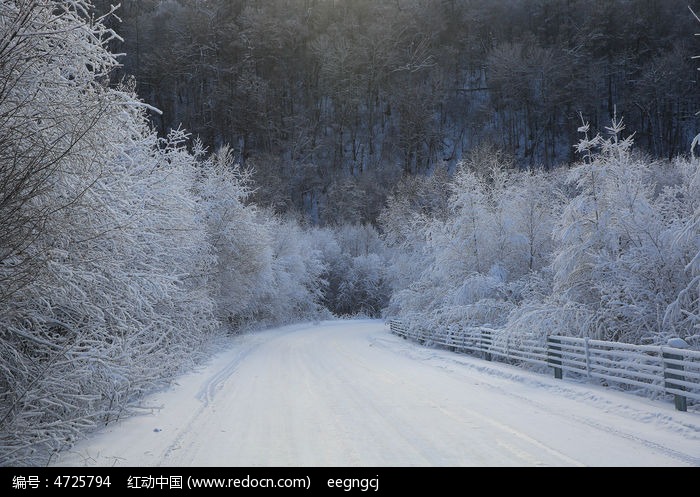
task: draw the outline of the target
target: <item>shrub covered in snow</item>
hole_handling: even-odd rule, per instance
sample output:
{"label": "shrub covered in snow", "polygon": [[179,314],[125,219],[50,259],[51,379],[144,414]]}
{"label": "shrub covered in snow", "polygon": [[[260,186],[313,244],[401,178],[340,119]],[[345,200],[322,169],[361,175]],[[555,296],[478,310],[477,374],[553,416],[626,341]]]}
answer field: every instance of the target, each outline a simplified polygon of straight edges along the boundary
{"label": "shrub covered in snow", "polygon": [[[547,173],[517,172],[491,161],[490,169],[465,163],[452,180],[447,216],[433,216],[418,223],[389,227],[388,234],[403,232],[400,237],[387,238],[398,262],[409,257],[417,270],[412,280],[403,280],[392,297],[387,314],[417,321],[426,330],[451,326],[491,326],[508,333],[563,334],[627,342],[663,344],[672,336],[680,336],[696,347],[700,346],[699,322],[700,253],[698,159],[677,159],[671,162],[654,162],[632,154],[632,136],[623,137],[623,123],[614,119],[605,136],[590,137],[587,124],[579,130],[586,135],[576,147],[584,159],[570,170]],[[401,220],[402,203],[394,200],[383,215],[384,220]]]}

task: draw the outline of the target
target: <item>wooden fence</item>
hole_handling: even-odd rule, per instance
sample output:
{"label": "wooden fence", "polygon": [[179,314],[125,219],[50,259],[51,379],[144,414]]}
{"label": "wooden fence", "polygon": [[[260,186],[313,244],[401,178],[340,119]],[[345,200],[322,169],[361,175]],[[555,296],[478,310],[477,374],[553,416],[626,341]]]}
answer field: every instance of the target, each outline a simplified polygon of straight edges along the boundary
{"label": "wooden fence", "polygon": [[639,389],[649,393],[673,395],[676,409],[686,412],[688,400],[700,402],[700,351],[687,350],[683,341],[679,339],[670,340],[670,346],[648,346],[562,336],[513,335],[483,327],[458,328],[433,331],[416,330],[397,320],[392,320],[388,323],[393,334],[425,344],[439,345],[454,351],[475,354],[489,361],[493,359],[516,364],[526,363],[552,367],[555,378],[561,379],[566,374],[622,385],[629,389]]}

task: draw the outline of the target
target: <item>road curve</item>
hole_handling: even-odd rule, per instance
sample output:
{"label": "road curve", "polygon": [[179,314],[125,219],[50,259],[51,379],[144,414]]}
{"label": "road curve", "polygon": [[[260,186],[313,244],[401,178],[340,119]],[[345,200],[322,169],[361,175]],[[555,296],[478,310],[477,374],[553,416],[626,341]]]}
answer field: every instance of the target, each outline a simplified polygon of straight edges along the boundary
{"label": "road curve", "polygon": [[191,466],[700,466],[700,412],[677,413],[667,401],[653,401],[591,385],[551,380],[548,376],[415,345],[389,334],[382,321],[364,320],[292,326],[236,337],[228,350],[217,355],[207,366],[180,379],[177,385],[146,400],[151,413],[127,419],[82,442],[53,462],[58,465]]}

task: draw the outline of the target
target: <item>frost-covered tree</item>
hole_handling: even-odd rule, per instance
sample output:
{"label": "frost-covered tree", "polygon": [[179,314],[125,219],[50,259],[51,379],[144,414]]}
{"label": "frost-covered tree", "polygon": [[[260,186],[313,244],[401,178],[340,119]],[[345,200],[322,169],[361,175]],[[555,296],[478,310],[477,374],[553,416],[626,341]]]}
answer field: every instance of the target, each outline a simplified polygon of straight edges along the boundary
{"label": "frost-covered tree", "polygon": [[[665,316],[665,323],[674,333],[687,335],[688,340],[700,345],[700,193],[700,161],[695,154],[695,149],[700,139],[700,134],[695,137],[691,145],[691,161],[677,161],[677,167],[682,179],[676,187],[671,189],[667,197],[670,203],[676,207],[675,211],[685,214],[673,219],[672,226],[673,238],[672,245],[674,249],[686,255],[684,268],[685,284],[671,305],[667,308]],[[691,11],[696,21],[700,22],[700,18],[691,7]],[[669,210],[674,213],[674,208]]]}
{"label": "frost-covered tree", "polygon": [[[416,276],[394,292],[386,314],[400,317],[427,330],[487,325],[511,334],[563,334],[637,343],[663,343],[674,335],[697,344],[698,300],[698,177],[697,159],[655,162],[632,152],[632,136],[623,138],[623,121],[614,120],[606,136],[590,136],[587,124],[580,128],[586,135],[576,147],[583,159],[569,171],[539,172],[519,172],[502,168],[462,167],[453,179],[446,214],[429,218],[420,225],[400,215],[407,204],[393,198],[383,217],[388,238],[394,240],[393,266],[426,264]],[[423,240],[419,257],[405,240]],[[404,220],[397,228],[390,223]]]}
{"label": "frost-covered tree", "polygon": [[45,254],[31,253],[28,249],[36,238],[40,237],[54,213],[71,205],[81,194],[81,190],[67,191],[55,204],[49,205],[42,201],[44,195],[56,188],[56,172],[67,169],[66,165],[92,165],[88,179],[95,180],[100,174],[95,151],[106,146],[104,117],[108,112],[109,101],[101,81],[118,63],[103,47],[115,36],[97,20],[89,25],[84,18],[88,5],[83,1],[49,2],[30,1],[16,2],[2,1],[0,7],[0,138],[0,300],[5,301],[36,275],[36,266],[42,264]]}
{"label": "frost-covered tree", "polygon": [[0,307],[0,464],[45,464],[49,453],[67,446],[88,429],[118,417],[135,398],[191,363],[216,327],[207,280],[214,260],[191,189],[196,177],[196,160],[186,151],[183,134],[175,131],[162,140],[149,127],[143,105],[129,88],[110,88],[104,84],[106,75],[117,63],[105,46],[112,36],[99,19],[92,18],[88,1],[43,2],[1,2],[0,23],[3,80],[0,113],[2,117],[2,216],[15,231],[1,242],[0,272],[4,283]]}
{"label": "frost-covered tree", "polygon": [[[631,155],[632,137],[622,139],[623,123],[614,120],[606,137],[583,138],[577,147],[584,155],[584,161],[571,171],[567,179],[575,193],[564,210],[554,232],[558,245],[553,265],[555,294],[589,313],[586,323],[572,333],[631,342],[662,340],[667,333],[663,318],[667,308],[681,290],[688,277],[683,276],[688,247],[680,247],[673,242],[674,224],[686,225],[686,203],[694,204],[692,193],[680,203],[673,199],[688,186],[687,178],[679,178],[673,167],[649,162]],[[664,188],[663,179],[654,169],[667,167],[677,183]],[[585,125],[581,131],[589,131]]]}
{"label": "frost-covered tree", "polygon": [[288,322],[302,319],[315,318],[323,314],[321,306],[323,283],[322,276],[324,269],[322,255],[315,246],[313,238],[313,231],[309,231],[298,225],[297,221],[280,219],[271,215],[266,221],[271,233],[272,264],[274,277],[272,287],[268,289],[268,294],[263,303],[263,318],[271,322]]}
{"label": "frost-covered tree", "polygon": [[322,277],[322,303],[329,311],[338,316],[361,315],[378,317],[388,301],[390,293],[387,275],[388,259],[385,244],[374,227],[367,225],[347,225],[334,228],[316,228],[310,232],[316,252],[319,256],[323,266]]}
{"label": "frost-covered tree", "polygon": [[333,280],[333,284],[330,289],[334,292],[330,299],[332,312],[341,315],[361,314],[374,317],[379,316],[388,301],[389,293],[387,274],[387,268],[388,264],[385,246],[376,229],[369,225],[349,225],[335,229],[335,235],[341,249],[340,259],[335,262],[335,274]]}
{"label": "frost-covered tree", "polygon": [[[515,290],[508,285],[532,272],[541,270],[547,263],[551,247],[550,238],[553,208],[556,204],[543,174],[526,172],[520,173],[507,169],[508,161],[497,154],[488,155],[463,163],[451,183],[446,214],[432,220],[421,231],[425,241],[424,252],[429,255],[425,260],[428,264],[421,276],[420,293],[431,301],[428,308],[436,308],[445,305],[471,305],[485,298],[494,298],[499,301],[516,299]],[[434,288],[432,292],[425,292],[425,285]]]}
{"label": "frost-covered tree", "polygon": [[[388,198],[386,207],[379,216],[379,221],[388,256],[387,275],[392,297],[407,289],[420,278],[423,272],[430,266],[433,255],[427,248],[426,232],[434,219],[444,220],[448,217],[449,178],[445,170],[439,170],[427,178],[418,178],[408,177],[403,179]],[[392,298],[387,311],[390,315],[397,312],[397,299]]]}
{"label": "frost-covered tree", "polygon": [[[304,229],[293,219],[285,220],[278,217],[272,212],[246,202],[250,192],[250,171],[244,171],[234,162],[230,147],[223,147],[209,157],[201,161],[199,178],[197,182],[197,195],[201,198],[204,223],[217,260],[216,269],[210,278],[212,291],[216,294],[219,318],[233,326],[258,326],[262,323],[281,323],[318,315],[320,310],[323,264],[321,255],[314,245],[311,232]],[[203,159],[205,154],[199,144],[195,153]]]}
{"label": "frost-covered tree", "polygon": [[663,213],[670,217],[668,221],[669,228],[666,234],[673,254],[677,257],[682,267],[682,271],[677,271],[678,280],[676,281],[677,295],[666,310],[664,317],[664,324],[669,333],[685,338],[688,342],[700,347],[700,193],[700,164],[694,156],[691,160],[676,160],[676,165],[680,180],[676,185],[667,189],[665,199],[668,205],[676,208],[665,208]]}
{"label": "frost-covered tree", "polygon": [[221,320],[233,324],[239,324],[250,320],[256,313],[262,297],[273,284],[271,237],[268,227],[258,220],[254,207],[247,206],[245,202],[250,190],[247,175],[234,161],[229,147],[223,147],[206,159],[202,143],[196,141],[195,154],[199,159],[199,174],[194,188],[201,203],[201,211],[209,240],[214,249],[216,257],[216,269],[211,276],[211,288],[217,299],[217,312]]}

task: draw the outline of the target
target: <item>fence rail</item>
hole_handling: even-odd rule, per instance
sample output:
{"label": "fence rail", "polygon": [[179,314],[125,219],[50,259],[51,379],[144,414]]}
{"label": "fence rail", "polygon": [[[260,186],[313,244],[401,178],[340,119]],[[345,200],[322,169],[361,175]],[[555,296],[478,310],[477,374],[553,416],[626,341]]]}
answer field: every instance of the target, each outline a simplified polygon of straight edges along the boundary
{"label": "fence rail", "polygon": [[399,320],[392,320],[388,323],[393,334],[425,344],[439,345],[453,351],[474,354],[486,360],[496,360],[552,367],[555,378],[562,379],[565,373],[656,393],[673,395],[676,409],[686,412],[688,399],[700,403],[700,352],[682,348],[684,341],[676,339],[671,341],[673,346],[657,346],[637,345],[563,336],[510,335],[485,327],[459,327],[437,330],[432,332],[407,326]]}

